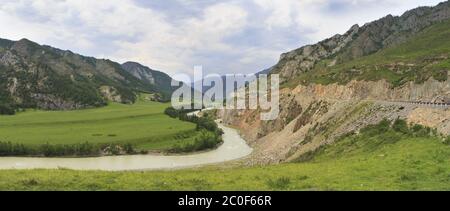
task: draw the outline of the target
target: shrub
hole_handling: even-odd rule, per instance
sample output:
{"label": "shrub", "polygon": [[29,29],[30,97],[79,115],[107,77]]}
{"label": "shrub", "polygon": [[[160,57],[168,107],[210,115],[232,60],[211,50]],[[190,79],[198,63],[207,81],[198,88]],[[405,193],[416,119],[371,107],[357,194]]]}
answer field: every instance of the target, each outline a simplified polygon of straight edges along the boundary
{"label": "shrub", "polygon": [[295,161],[296,162],[302,163],[303,162],[308,162],[314,160],[315,156],[321,153],[325,150],[326,147],[322,146],[318,148],[317,149],[308,151],[298,157]]}
{"label": "shrub", "polygon": [[8,104],[0,104],[0,115],[14,115],[15,113],[15,108],[12,106]]}
{"label": "shrub", "polygon": [[22,144],[13,144],[10,142],[0,142],[0,156],[17,156],[27,155],[34,152],[33,151],[31,148],[29,148]]}
{"label": "shrub", "polygon": [[196,130],[201,132],[200,137],[197,137],[194,142],[182,145],[178,144],[174,146],[169,152],[176,153],[181,153],[198,151],[207,149],[212,148],[223,142],[222,139],[223,131],[220,129],[215,121],[207,115],[203,117],[192,116],[188,116],[187,113],[195,111],[196,110],[177,110],[172,107],[170,107],[165,110],[165,114],[173,118],[178,118],[182,121],[186,121],[191,122],[196,124]]}
{"label": "shrub", "polygon": [[211,188],[212,184],[208,183],[207,180],[203,179],[194,179],[186,181],[187,183],[187,184],[191,185],[193,190],[197,191],[206,190]]}
{"label": "shrub", "polygon": [[378,124],[374,125],[370,125],[360,130],[362,131],[359,132],[366,134],[370,136],[373,136],[387,132],[390,128],[391,123],[389,120],[385,119]]}
{"label": "shrub", "polygon": [[450,136],[446,136],[448,137],[444,140],[444,144],[449,145],[450,145]]}
{"label": "shrub", "polygon": [[34,186],[39,185],[39,184],[38,180],[31,178],[33,179],[26,179],[21,181],[24,186]]}
{"label": "shrub", "polygon": [[270,179],[267,183],[267,184],[271,189],[276,190],[284,190],[288,189],[291,183],[291,182],[290,178],[286,177],[280,177],[274,180]]}
{"label": "shrub", "polygon": [[430,136],[431,132],[432,132],[431,128],[416,124],[411,127],[411,128],[413,135],[417,137],[426,137]]}
{"label": "shrub", "polygon": [[378,136],[382,143],[395,143],[401,140],[402,138],[402,136],[397,133],[396,133],[392,131],[390,131],[383,133]]}
{"label": "shrub", "polygon": [[128,143],[129,144],[125,144],[123,147],[126,154],[136,154],[136,152],[132,144]]}
{"label": "shrub", "polygon": [[125,144],[123,145],[119,144],[97,145],[86,142],[84,143],[68,145],[52,145],[48,143],[35,147],[26,146],[22,144],[13,144],[10,142],[0,142],[0,156],[41,156],[50,157],[73,156],[99,156],[103,152],[114,155],[123,154],[134,154],[137,152],[131,144]]}
{"label": "shrub", "polygon": [[399,132],[405,134],[409,134],[410,132],[410,130],[406,121],[401,119],[396,119],[398,120],[394,121],[392,128],[395,130],[393,131]]}
{"label": "shrub", "polygon": [[222,140],[221,135],[218,135],[209,131],[203,130],[198,137],[195,138],[194,142],[185,144],[177,144],[172,147],[173,148],[169,150],[169,152],[174,153],[185,153],[204,150],[208,149],[213,148],[223,141]]}
{"label": "shrub", "polygon": [[303,175],[304,176],[300,176],[299,175],[298,180],[303,181],[309,179],[309,176]]}

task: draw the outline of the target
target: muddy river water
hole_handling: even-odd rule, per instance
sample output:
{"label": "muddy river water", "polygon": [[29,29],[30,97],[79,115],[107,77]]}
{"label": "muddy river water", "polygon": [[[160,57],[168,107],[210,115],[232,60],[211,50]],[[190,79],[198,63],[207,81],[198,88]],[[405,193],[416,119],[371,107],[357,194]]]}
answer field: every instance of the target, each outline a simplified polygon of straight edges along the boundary
{"label": "muddy river water", "polygon": [[197,154],[173,156],[155,155],[140,155],[118,156],[87,158],[37,158],[15,157],[0,157],[0,169],[51,169],[64,168],[76,170],[94,170],[117,171],[150,170],[185,168],[218,163],[239,159],[248,156],[253,150],[247,145],[245,140],[240,136],[237,130],[227,127],[220,123],[219,126],[224,132],[223,138],[224,142],[221,146],[214,150]]}

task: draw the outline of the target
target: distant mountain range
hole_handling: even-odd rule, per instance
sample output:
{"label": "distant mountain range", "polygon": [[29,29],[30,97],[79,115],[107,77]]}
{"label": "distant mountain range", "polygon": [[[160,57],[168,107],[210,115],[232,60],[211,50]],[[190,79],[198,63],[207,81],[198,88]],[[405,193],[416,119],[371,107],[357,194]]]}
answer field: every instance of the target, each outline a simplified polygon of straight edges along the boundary
{"label": "distant mountain range", "polygon": [[83,56],[66,50],[62,50],[45,45],[41,45],[26,39],[15,41],[0,39],[0,113],[14,113],[14,110],[22,108],[57,109],[76,109],[103,106],[109,101],[124,103],[132,103],[136,101],[138,92],[151,93],[155,94],[155,100],[164,101],[169,100],[172,89],[170,83],[172,79],[166,74],[149,68],[134,62],[128,62],[122,65],[113,61]]}
{"label": "distant mountain range", "polygon": [[[203,80],[198,81],[192,82],[190,86],[194,88],[193,89],[203,93],[204,94],[214,86],[203,86]],[[235,90],[231,88],[233,87],[226,87],[227,82],[227,78],[226,75],[222,75],[221,78],[222,82],[224,87],[223,88],[224,97],[228,96]],[[272,68],[269,68],[262,71],[258,72],[254,74],[257,78],[258,77],[263,74],[268,75],[269,75]],[[245,84],[243,83],[247,81],[246,79],[243,79],[239,80],[235,80],[240,84]],[[235,87],[238,89],[242,87],[243,86],[238,86],[240,87]]]}
{"label": "distant mountain range", "polygon": [[[448,36],[445,32],[449,25],[450,11],[450,2],[446,1],[434,7],[420,7],[397,17],[389,15],[379,20],[361,26],[355,25],[344,35],[337,35],[313,45],[308,45],[281,55],[280,61],[272,68],[263,71],[260,73],[279,73],[284,87],[294,87],[300,84],[330,84],[335,83],[346,84],[353,80],[368,81],[386,80],[395,86],[400,86],[411,81],[420,83],[432,78],[441,81],[447,80],[448,52],[447,44]],[[165,73],[153,70],[136,62],[128,62],[121,64],[108,60],[83,56],[66,50],[62,50],[23,39],[18,41],[0,39],[0,113],[12,113],[19,108],[60,109],[73,109],[103,106],[109,101],[124,103],[132,103],[136,101],[138,93],[152,93],[156,101],[168,101],[174,89],[170,86],[171,78]],[[203,93],[211,87],[200,85]],[[398,58],[403,58],[399,63]]]}

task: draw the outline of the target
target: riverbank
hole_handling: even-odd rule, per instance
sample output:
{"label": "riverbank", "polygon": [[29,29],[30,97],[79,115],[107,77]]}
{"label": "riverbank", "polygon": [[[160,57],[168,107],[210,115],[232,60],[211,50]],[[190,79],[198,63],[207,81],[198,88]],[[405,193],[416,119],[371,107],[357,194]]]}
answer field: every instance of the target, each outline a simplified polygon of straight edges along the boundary
{"label": "riverbank", "polygon": [[[361,139],[353,148],[348,149],[346,140],[340,145],[333,146],[314,160],[303,163],[297,163],[263,166],[244,167],[240,165],[215,165],[206,167],[178,170],[156,171],[111,172],[101,171],[76,171],[63,169],[55,170],[0,170],[0,190],[89,190],[93,191],[106,190],[128,190],[133,191],[146,190],[169,191],[173,190],[190,191],[198,190],[229,191],[305,190],[450,190],[450,171],[448,167],[450,163],[450,146],[442,144],[441,140],[434,138],[410,138],[406,137],[396,142],[378,145],[373,144],[374,139],[366,140]],[[335,152],[340,152],[338,158]]]}
{"label": "riverbank", "polygon": [[219,123],[219,127],[224,131],[223,138],[224,143],[215,150],[198,154],[175,156],[151,155],[140,155],[116,156],[89,158],[31,158],[9,157],[4,157],[0,158],[0,169],[57,169],[61,168],[77,170],[92,170],[115,171],[155,170],[162,169],[173,169],[186,168],[229,161],[239,159],[248,156],[253,150],[247,145],[245,140],[241,138],[237,130],[225,126]]}
{"label": "riverbank", "polygon": [[12,116],[0,116],[0,156],[11,156],[20,157],[24,156],[45,157],[94,157],[111,155],[142,154],[149,152],[166,152],[172,150],[175,146],[193,144],[202,137],[202,131],[198,130],[196,124],[169,117],[163,113],[170,104],[145,101],[139,101],[132,105],[113,103],[101,108],[67,111],[54,111],[28,110]]}

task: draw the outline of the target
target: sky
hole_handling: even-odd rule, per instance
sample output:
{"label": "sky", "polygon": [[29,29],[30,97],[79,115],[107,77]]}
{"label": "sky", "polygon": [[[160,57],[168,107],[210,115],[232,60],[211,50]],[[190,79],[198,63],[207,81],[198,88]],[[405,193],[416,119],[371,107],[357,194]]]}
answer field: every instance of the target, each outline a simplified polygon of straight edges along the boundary
{"label": "sky", "polygon": [[390,14],[399,15],[408,10],[421,6],[433,6],[444,0],[95,0],[0,0],[0,38],[15,40],[26,38],[36,42],[94,57],[110,59],[118,62],[135,61],[154,69],[173,75],[177,73],[192,73],[194,66],[202,65],[205,73],[255,73],[275,65],[281,54],[308,44],[312,44],[337,34],[345,33],[354,23],[362,25]]}

